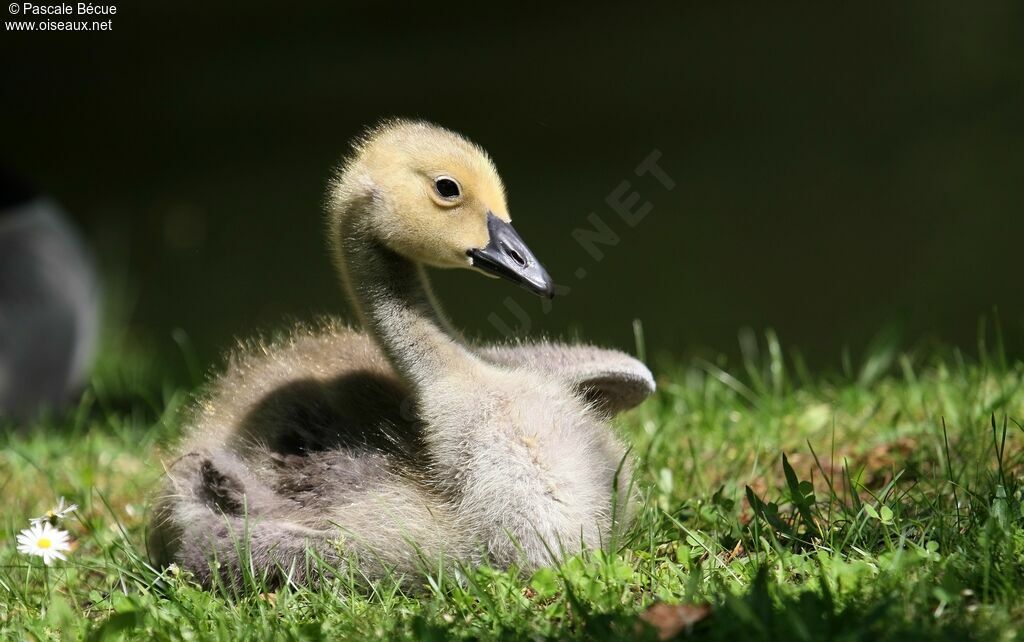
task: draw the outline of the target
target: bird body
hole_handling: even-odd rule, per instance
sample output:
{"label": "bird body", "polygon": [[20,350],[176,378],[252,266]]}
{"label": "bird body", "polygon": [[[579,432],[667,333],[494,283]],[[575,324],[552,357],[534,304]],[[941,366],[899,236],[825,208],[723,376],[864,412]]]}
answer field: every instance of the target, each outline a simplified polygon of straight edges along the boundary
{"label": "bird body", "polygon": [[100,288],[92,255],[85,241],[75,229],[62,207],[51,198],[39,194],[0,167],[0,425],[13,421],[26,426],[44,410],[59,411],[82,390],[96,352],[100,321]]}
{"label": "bird body", "polygon": [[244,575],[246,560],[238,545],[243,540],[251,563],[274,577],[301,583],[311,579],[306,551],[312,550],[332,567],[372,581],[389,575],[408,582],[422,571],[453,563],[537,568],[570,553],[603,546],[627,520],[631,469],[626,449],[608,425],[610,416],[639,402],[653,391],[653,379],[644,365],[621,352],[546,342],[482,347],[467,343],[446,321],[429,289],[424,266],[474,269],[511,279],[540,294],[551,295],[551,280],[510,225],[500,179],[486,153],[458,135],[430,124],[395,120],[369,133],[330,187],[328,229],[342,281],[360,316],[363,333],[335,323],[236,356],[195,410],[178,458],[169,465],[166,493],[158,503],[154,545],[208,583],[213,580],[210,558],[217,557],[222,575],[233,581]]}

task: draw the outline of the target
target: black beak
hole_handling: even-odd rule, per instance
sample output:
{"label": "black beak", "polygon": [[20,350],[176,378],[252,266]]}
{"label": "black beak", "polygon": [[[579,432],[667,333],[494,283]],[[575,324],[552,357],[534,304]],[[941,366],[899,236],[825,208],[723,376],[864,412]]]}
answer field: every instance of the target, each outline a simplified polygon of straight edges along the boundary
{"label": "black beak", "polygon": [[473,266],[487,273],[505,278],[537,294],[551,299],[554,295],[554,282],[512,226],[488,211],[488,221],[489,241],[486,247],[467,251]]}

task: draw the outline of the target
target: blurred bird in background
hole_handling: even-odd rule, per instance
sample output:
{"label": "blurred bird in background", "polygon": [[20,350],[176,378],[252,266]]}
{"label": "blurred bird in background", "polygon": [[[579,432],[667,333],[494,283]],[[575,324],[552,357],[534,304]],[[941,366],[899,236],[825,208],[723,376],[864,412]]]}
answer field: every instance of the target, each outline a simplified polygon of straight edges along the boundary
{"label": "blurred bird in background", "polygon": [[91,253],[56,201],[0,167],[0,423],[24,421],[46,410],[59,410],[81,390],[96,350],[99,329],[100,291]]}

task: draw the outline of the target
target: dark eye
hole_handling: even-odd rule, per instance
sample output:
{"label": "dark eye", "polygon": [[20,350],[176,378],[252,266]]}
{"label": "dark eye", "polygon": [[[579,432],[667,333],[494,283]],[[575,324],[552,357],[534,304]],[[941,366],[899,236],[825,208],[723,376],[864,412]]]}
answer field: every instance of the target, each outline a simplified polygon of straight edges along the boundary
{"label": "dark eye", "polygon": [[457,181],[449,177],[443,176],[435,179],[435,189],[440,196],[447,199],[453,199],[459,197],[461,193],[460,187]]}

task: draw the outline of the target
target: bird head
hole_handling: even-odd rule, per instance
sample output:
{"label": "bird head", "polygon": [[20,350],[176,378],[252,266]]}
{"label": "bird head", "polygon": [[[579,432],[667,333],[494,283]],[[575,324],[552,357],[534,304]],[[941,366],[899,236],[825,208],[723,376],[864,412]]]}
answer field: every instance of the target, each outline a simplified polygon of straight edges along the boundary
{"label": "bird head", "polygon": [[473,269],[488,275],[505,278],[543,296],[553,296],[553,281],[511,224],[502,181],[485,150],[452,131],[424,122],[390,121],[372,129],[354,145],[354,154],[341,168],[331,187],[330,225],[334,234],[343,234],[345,219],[355,209],[363,215],[358,227],[388,249],[415,262],[435,267]]}

